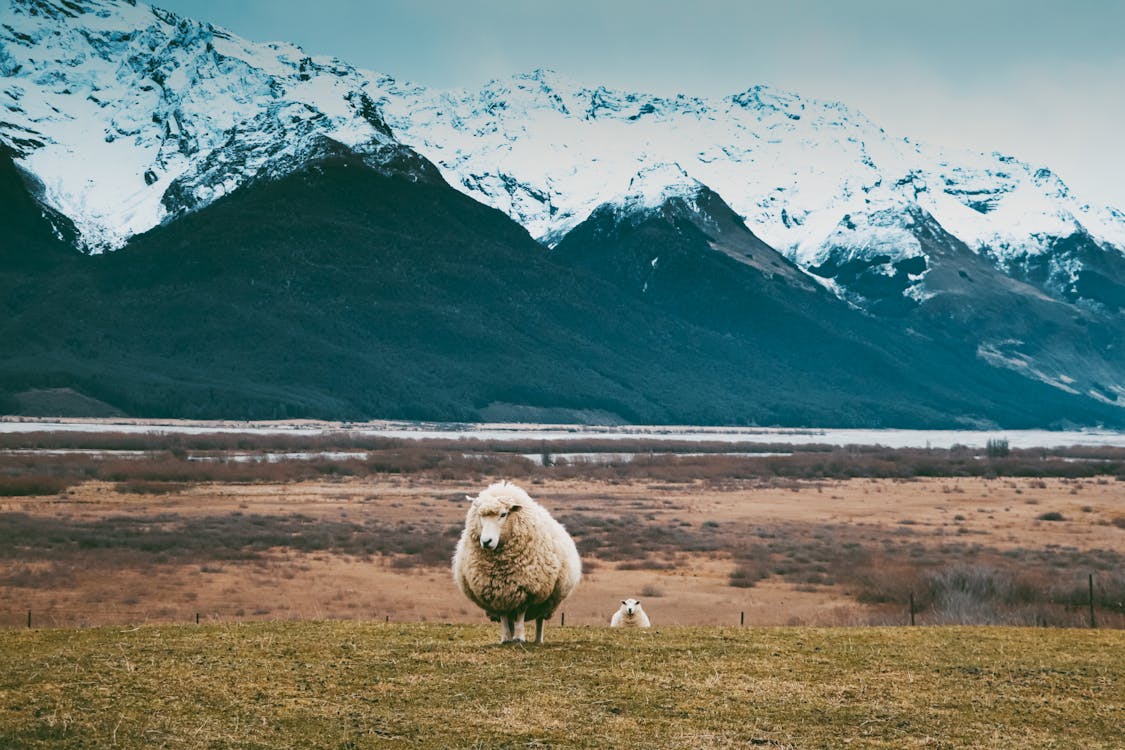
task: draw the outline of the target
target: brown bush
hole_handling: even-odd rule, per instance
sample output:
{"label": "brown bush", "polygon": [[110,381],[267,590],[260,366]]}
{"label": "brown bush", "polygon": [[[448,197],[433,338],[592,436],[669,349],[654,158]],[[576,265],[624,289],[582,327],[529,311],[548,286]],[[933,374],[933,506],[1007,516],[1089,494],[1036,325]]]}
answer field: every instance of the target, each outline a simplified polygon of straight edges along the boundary
{"label": "brown bush", "polygon": [[461,527],[420,526],[408,523],[385,523],[372,519],[363,524],[337,520],[315,519],[304,514],[266,515],[236,513],[198,517],[163,514],[144,516],[115,516],[96,520],[36,516],[20,513],[0,513],[0,559],[35,560],[63,560],[78,555],[96,555],[107,563],[137,564],[137,558],[200,562],[261,560],[271,550],[290,549],[302,552],[331,552],[336,554],[406,556],[417,565],[447,565]]}
{"label": "brown bush", "polygon": [[751,588],[756,585],[758,581],[765,579],[769,576],[769,572],[765,565],[758,561],[745,561],[738,564],[729,576],[729,583],[732,587],[743,588]]}
{"label": "brown bush", "polygon": [[118,482],[115,487],[118,492],[136,494],[171,494],[183,492],[192,485],[180,482],[151,481],[141,480],[131,480],[123,482]]}
{"label": "brown bush", "polygon": [[[733,488],[751,483],[805,489],[811,481],[860,477],[916,478],[941,476],[1082,477],[1125,475],[1125,449],[1107,448],[1013,451],[1007,456],[981,461],[982,451],[901,449],[873,447],[786,446],[651,440],[621,441],[592,438],[569,441],[410,440],[349,433],[318,435],[275,435],[241,434],[183,435],[88,433],[36,433],[28,434],[0,434],[0,448],[106,450],[106,454],[11,454],[0,456],[0,475],[38,475],[98,478],[107,480],[281,482],[337,475],[420,474],[449,479],[478,479],[486,476],[579,478],[606,481],[642,480],[673,485],[703,482],[719,487]],[[603,463],[566,463],[541,467],[521,454],[588,452],[635,453],[634,459]],[[266,451],[314,453],[310,460],[267,460]],[[358,451],[364,454],[354,458],[316,457],[323,451]],[[147,451],[146,455],[125,457],[112,451]],[[760,455],[771,448],[790,455]]]}
{"label": "brown bush", "polygon": [[0,476],[0,496],[12,497],[19,496],[55,495],[80,481],[75,478],[35,475],[26,476]]}

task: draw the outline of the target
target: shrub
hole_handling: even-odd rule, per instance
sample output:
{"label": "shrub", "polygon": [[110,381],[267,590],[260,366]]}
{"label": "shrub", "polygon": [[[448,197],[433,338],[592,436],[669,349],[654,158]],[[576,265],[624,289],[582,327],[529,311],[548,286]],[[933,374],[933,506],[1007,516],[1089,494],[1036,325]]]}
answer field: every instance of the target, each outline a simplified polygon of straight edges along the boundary
{"label": "shrub", "polygon": [[1009,441],[1006,439],[989,439],[986,444],[986,449],[987,455],[991,458],[1006,457],[1010,455]]}
{"label": "shrub", "polygon": [[758,561],[745,561],[736,566],[730,575],[729,582],[730,586],[738,588],[751,588],[755,586],[758,581],[768,577],[769,573],[768,568]]}
{"label": "shrub", "polygon": [[0,477],[0,496],[24,496],[55,495],[65,490],[70,486],[76,483],[76,480],[59,477],[30,475],[26,476]]}
{"label": "shrub", "polygon": [[1059,512],[1055,511],[1048,511],[1050,512],[1045,512],[1037,516],[1039,520],[1056,522],[1059,521],[1066,521],[1065,517]]}
{"label": "shrub", "polygon": [[914,564],[885,559],[880,557],[867,560],[855,567],[840,567],[840,573],[846,575],[846,580],[855,587],[854,593],[857,600],[862,603],[873,604],[894,603],[899,604],[907,602],[911,591],[921,591],[920,576],[917,568]]}
{"label": "shrub", "polygon": [[989,567],[973,566],[958,566],[928,573],[924,578],[925,589],[923,598],[928,604],[933,622],[941,624],[983,625],[990,624],[999,624],[998,604],[1005,599],[1011,585],[1008,577]]}
{"label": "shrub", "polygon": [[646,558],[630,560],[618,563],[617,570],[667,570],[675,567],[670,563],[666,562],[662,562],[646,557]]}
{"label": "shrub", "polygon": [[117,492],[136,494],[171,494],[185,491],[189,486],[185,483],[139,480],[132,480],[124,482],[118,482],[116,486]]}

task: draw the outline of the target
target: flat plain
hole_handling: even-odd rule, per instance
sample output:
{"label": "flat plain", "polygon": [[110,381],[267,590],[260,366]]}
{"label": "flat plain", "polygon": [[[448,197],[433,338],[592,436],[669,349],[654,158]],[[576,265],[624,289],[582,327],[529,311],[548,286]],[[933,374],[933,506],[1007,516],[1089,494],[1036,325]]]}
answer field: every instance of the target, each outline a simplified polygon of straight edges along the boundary
{"label": "flat plain", "polygon": [[[518,480],[568,526],[579,542],[586,568],[584,581],[563,609],[572,625],[604,625],[622,598],[641,598],[655,623],[671,625],[823,625],[906,624],[913,592],[920,622],[1081,625],[1088,621],[1088,576],[1095,575],[1101,625],[1125,626],[1125,609],[1120,605],[1125,538],[1122,484],[1113,478],[978,478],[661,481],[645,479],[582,479],[535,476]],[[34,625],[57,626],[177,622],[290,619],[348,619],[405,622],[478,623],[485,619],[454,588],[447,567],[466,508],[465,496],[481,489],[492,476],[444,478],[430,474],[375,474],[278,481],[141,482],[83,481],[53,495],[0,498],[0,529],[9,542],[0,558],[0,625],[22,626],[30,610]],[[942,575],[972,579],[950,585],[988,590],[991,601],[957,603],[969,613],[938,611]]]}

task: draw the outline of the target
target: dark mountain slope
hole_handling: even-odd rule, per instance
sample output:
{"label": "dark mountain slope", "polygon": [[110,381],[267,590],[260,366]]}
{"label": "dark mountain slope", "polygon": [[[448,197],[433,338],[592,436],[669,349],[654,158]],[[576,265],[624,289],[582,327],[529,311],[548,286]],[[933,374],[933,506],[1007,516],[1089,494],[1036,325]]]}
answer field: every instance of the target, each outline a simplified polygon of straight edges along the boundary
{"label": "dark mountain slope", "polygon": [[[1099,418],[1047,390],[1032,409],[1018,396],[998,400],[994,382],[945,388],[926,367],[913,374],[904,360],[855,336],[842,338],[803,319],[783,324],[779,311],[796,316],[804,299],[840,305],[810,285],[787,307],[780,302],[789,282],[770,292],[728,285],[730,266],[703,266],[698,273],[715,278],[717,313],[705,310],[706,298],[682,307],[658,305],[606,278],[549,254],[508,218],[461,195],[424,170],[393,174],[369,168],[360,157],[336,156],[274,181],[263,181],[140,237],[117,253],[76,259],[44,272],[29,272],[39,293],[26,299],[20,316],[0,321],[0,385],[9,392],[38,388],[70,388],[138,416],[478,419],[483,415],[556,415],[649,422],[934,426],[989,420],[1014,426]],[[733,313],[722,306],[763,304],[754,296],[771,300],[750,325],[723,324]],[[723,263],[761,275],[757,266],[714,252]],[[767,266],[775,260],[758,247]],[[739,291],[755,292],[743,304]]]}
{"label": "dark mountain slope", "polygon": [[[26,310],[44,294],[45,283],[72,263],[80,262],[80,254],[66,243],[75,236],[70,222],[56,213],[44,210],[32,196],[29,187],[31,180],[14,165],[9,151],[0,143],[0,317],[4,322],[2,327],[18,340],[33,332],[40,323],[33,317],[26,317]],[[27,405],[16,395],[21,389],[0,388],[0,413],[20,412]],[[56,393],[49,401],[54,406],[64,404]],[[0,344],[16,353],[16,341]],[[32,400],[44,401],[37,394],[32,394]],[[73,413],[65,408],[59,408],[59,413]]]}
{"label": "dark mountain slope", "polygon": [[15,165],[8,149],[0,143],[0,273],[7,273],[48,269],[64,259],[77,256],[77,252],[71,249],[75,234],[69,221],[56,213],[46,210],[32,197],[27,176],[21,173]]}
{"label": "dark mountain slope", "polygon": [[[982,415],[1006,424],[1121,419],[1121,410],[1028,378],[1016,368],[994,368],[995,358],[983,357],[964,331],[980,320],[963,311],[987,309],[1000,322],[1001,311],[987,306],[1017,305],[997,328],[1013,331],[1012,320],[1023,313],[1011,289],[995,290],[977,309],[959,300],[960,316],[946,315],[923,326],[902,310],[883,320],[848,307],[750,232],[716,193],[701,185],[698,194],[671,198],[657,209],[605,204],[566,236],[553,252],[555,261],[594,273],[655,310],[671,312],[706,328],[743,341],[745,348],[779,375],[813,392],[823,389],[840,393],[874,392],[893,401],[907,388],[917,404],[944,403],[952,413]],[[951,271],[965,289],[959,266],[947,261],[934,279],[944,292],[924,317],[938,317],[939,306],[953,301],[955,285],[940,278]],[[958,242],[943,250],[977,273],[993,268]],[[1036,315],[1029,315],[1026,327],[1067,316],[1056,302],[1044,298]],[[1043,296],[992,269],[987,281]],[[938,253],[938,237],[932,236],[929,249]],[[1053,328],[1042,336],[1058,335]]]}
{"label": "dark mountain slope", "polygon": [[757,331],[761,336],[774,336],[777,328],[801,328],[807,322],[801,310],[810,305],[828,306],[836,313],[844,308],[802,271],[754,235],[716,193],[702,186],[698,195],[672,197],[657,209],[634,210],[608,203],[596,209],[588,219],[566,235],[551,253],[556,262],[589,271],[619,287],[623,292],[656,308],[670,311],[712,328],[738,327],[749,319],[770,319],[774,327]]}
{"label": "dark mountain slope", "polygon": [[1113,313],[1125,312],[1125,255],[1114,248],[1101,244],[1085,231],[1078,231],[1066,237],[1053,239],[1047,252],[1037,256],[1027,255],[1001,263],[1001,267],[1009,274],[1036,286],[1053,296],[1067,301],[1080,303]]}
{"label": "dark mountain slope", "polygon": [[442,184],[377,174],[357,159],[334,159],[277,181],[261,183],[141,237],[120,252],[82,259],[76,266],[44,275],[22,318],[3,321],[3,381],[9,391],[38,387],[71,387],[137,414],[192,416],[275,416],[477,418],[480,410],[495,402],[579,410],[599,409],[626,419],[648,421],[753,419],[765,404],[734,402],[730,384],[690,366],[697,348],[736,359],[730,343],[704,335],[671,318],[653,319],[590,280],[559,274],[521,227]]}
{"label": "dark mountain slope", "polygon": [[[120,252],[85,259],[81,267],[46,279],[31,320],[5,328],[7,377],[30,381],[38,372],[49,385],[72,384],[135,413],[195,416],[301,414],[346,417],[387,415],[453,419],[474,417],[476,408],[506,395],[500,385],[522,382],[510,373],[524,372],[533,391],[551,394],[554,360],[543,361],[537,354],[553,323],[535,317],[536,279],[520,273],[524,254],[538,248],[516,224],[439,184],[378,175],[358,160],[333,159],[285,179],[258,185],[142,237]],[[597,372],[578,373],[612,410],[632,415],[633,407],[613,402],[614,387],[600,387]],[[577,403],[595,397],[562,375]],[[616,386],[616,394],[650,410],[651,406]],[[492,271],[507,268],[506,278]]]}
{"label": "dark mountain slope", "polygon": [[1062,250],[1038,261],[1083,269],[1074,276],[1074,289],[1099,288],[1107,294],[1098,301],[1088,296],[1071,295],[1046,277],[1025,280],[1005,272],[946,231],[932,216],[917,207],[900,212],[884,211],[864,222],[903,228],[917,241],[919,255],[894,262],[887,254],[871,253],[853,245],[834,246],[814,272],[831,279],[849,298],[869,312],[925,333],[935,340],[966,343],[985,361],[1069,392],[1125,404],[1125,392],[1113,388],[1125,370],[1125,354],[1119,343],[1125,317],[1113,306],[1112,284],[1097,285],[1095,268],[1107,269],[1112,277],[1117,254],[1090,245],[1074,244],[1071,248],[1083,251],[1080,266]]}

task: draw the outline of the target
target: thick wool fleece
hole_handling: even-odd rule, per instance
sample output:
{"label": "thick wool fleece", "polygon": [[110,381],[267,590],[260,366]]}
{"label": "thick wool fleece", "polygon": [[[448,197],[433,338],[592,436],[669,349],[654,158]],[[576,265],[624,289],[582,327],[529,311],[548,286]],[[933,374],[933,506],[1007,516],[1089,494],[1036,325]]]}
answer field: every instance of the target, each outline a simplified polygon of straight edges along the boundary
{"label": "thick wool fleece", "polygon": [[619,627],[628,628],[648,628],[651,624],[648,616],[639,603],[635,605],[632,615],[628,612],[624,602],[619,609],[612,615],[610,626],[615,628]]}
{"label": "thick wool fleece", "polygon": [[[550,618],[562,601],[573,591],[581,578],[581,562],[573,541],[563,526],[519,487],[505,482],[491,485],[473,501],[467,514],[466,523],[453,560],[453,576],[460,590],[492,617],[516,617],[522,611],[528,620]],[[480,512],[499,512],[519,505],[519,510],[511,511],[503,523],[499,548],[485,551],[480,544],[481,527]]]}

